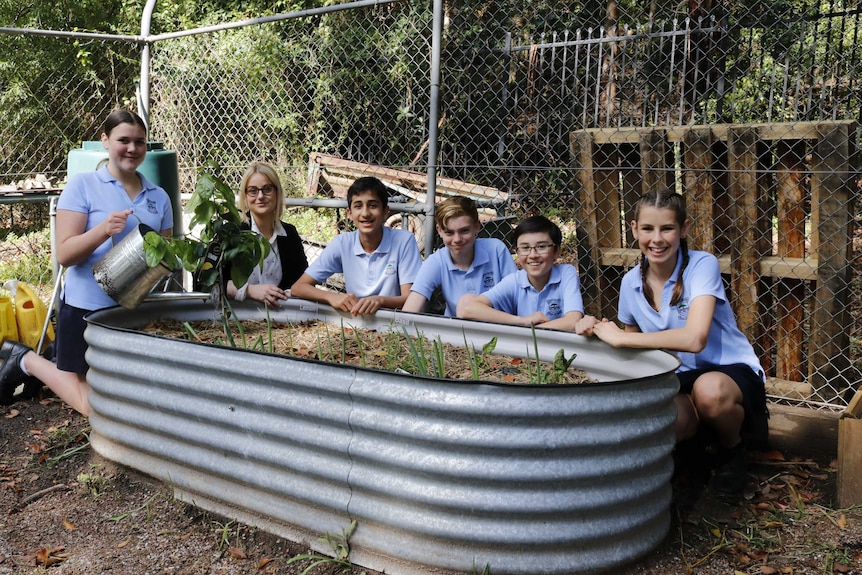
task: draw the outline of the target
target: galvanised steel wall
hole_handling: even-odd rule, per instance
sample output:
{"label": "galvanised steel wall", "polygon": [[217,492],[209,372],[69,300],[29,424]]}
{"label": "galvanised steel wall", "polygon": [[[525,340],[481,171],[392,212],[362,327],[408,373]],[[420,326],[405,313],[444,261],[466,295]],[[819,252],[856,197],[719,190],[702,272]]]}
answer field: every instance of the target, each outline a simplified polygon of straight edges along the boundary
{"label": "galvanised steel wall", "polygon": [[[561,347],[603,383],[579,385],[515,385],[426,378],[157,337],[133,331],[153,318],[200,319],[216,317],[211,304],[183,302],[146,303],[134,311],[116,308],[91,314],[86,334],[90,369],[93,445],[100,454],[171,483],[180,499],[271,531],[325,553],[332,551],[318,538],[328,532],[338,534],[355,519],[359,525],[351,540],[351,560],[357,565],[394,574],[465,573],[489,563],[494,574],[575,573],[607,569],[650,552],[664,537],[669,527],[670,484],[677,359],[667,353],[615,350],[596,340],[548,330],[537,330],[540,348],[549,358]],[[383,311],[364,321],[300,300],[289,300],[273,319],[297,321],[319,317],[335,323],[382,330],[403,325],[444,341],[480,346],[494,335],[499,338],[496,352],[521,354],[533,344],[530,329]],[[240,317],[260,319],[262,311],[247,303],[237,308]]]}

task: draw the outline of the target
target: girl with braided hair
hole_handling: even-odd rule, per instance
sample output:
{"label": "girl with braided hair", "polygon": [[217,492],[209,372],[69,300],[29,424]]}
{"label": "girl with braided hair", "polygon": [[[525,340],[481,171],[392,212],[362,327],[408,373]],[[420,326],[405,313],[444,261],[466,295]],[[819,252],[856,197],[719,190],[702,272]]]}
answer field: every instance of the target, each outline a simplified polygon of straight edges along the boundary
{"label": "girl with braided hair", "polygon": [[635,205],[631,229],[642,254],[641,263],[625,275],[621,283],[618,316],[622,329],[616,323],[587,316],[577,324],[576,332],[583,335],[594,335],[615,347],[662,349],[677,353],[681,363],[677,372],[681,390],[675,399],[678,413],[674,428],[678,442],[710,433],[717,441],[716,467],[711,486],[718,495],[733,496],[740,494],[747,482],[745,444],[760,448],[765,447],[768,432],[763,369],[749,341],[739,329],[725,292],[717,259],[709,253],[689,249],[686,240],[689,225],[684,197],[668,189],[658,189],[643,195]]}

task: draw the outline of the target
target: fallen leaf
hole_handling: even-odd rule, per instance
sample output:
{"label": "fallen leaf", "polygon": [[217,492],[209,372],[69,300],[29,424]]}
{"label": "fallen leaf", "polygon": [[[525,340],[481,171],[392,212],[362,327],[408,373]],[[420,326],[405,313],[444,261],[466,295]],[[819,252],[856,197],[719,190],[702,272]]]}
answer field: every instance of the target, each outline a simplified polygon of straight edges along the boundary
{"label": "fallen leaf", "polygon": [[841,514],[837,521],[838,526],[842,529],[845,529],[847,526],[847,519],[845,514]]}
{"label": "fallen leaf", "polygon": [[850,572],[850,568],[846,565],[845,565],[841,563],[835,562],[833,564],[833,570],[840,573],[846,573]]}
{"label": "fallen leaf", "polygon": [[765,565],[760,566],[760,571],[761,575],[774,575],[778,573],[778,569]]}
{"label": "fallen leaf", "polygon": [[760,453],[758,458],[763,460],[770,461],[784,461],[785,459],[782,453],[776,450],[772,450],[766,452]]}
{"label": "fallen leaf", "polygon": [[793,573],[793,567],[791,566],[785,566],[780,568],[780,572],[784,575],[788,575]]}
{"label": "fallen leaf", "polygon": [[505,382],[514,382],[515,380],[515,376],[513,375],[504,375],[501,379]]}
{"label": "fallen leaf", "polygon": [[779,528],[783,526],[783,523],[779,521],[769,521],[763,524],[763,528]]}
{"label": "fallen leaf", "polygon": [[10,409],[9,413],[5,414],[5,418],[10,419],[15,417],[19,415],[20,411],[16,409]]}
{"label": "fallen leaf", "polygon": [[65,519],[63,521],[63,525],[64,529],[69,530],[77,530],[77,525],[73,522],[71,520]]}
{"label": "fallen leaf", "polygon": [[121,549],[129,545],[130,541],[131,540],[127,539],[122,541],[116,545],[116,548]]}
{"label": "fallen leaf", "polygon": [[44,547],[37,550],[35,557],[37,565],[41,565],[48,567],[54,564],[59,563],[69,557],[69,554],[65,553],[59,553],[65,548],[61,546],[60,547],[50,548]]}
{"label": "fallen leaf", "polygon": [[516,366],[521,364],[522,363],[522,359],[518,358],[513,358],[511,363]]}
{"label": "fallen leaf", "polygon": [[36,428],[32,428],[34,429],[30,429],[30,434],[34,436],[37,436],[42,435],[43,432],[42,429]]}
{"label": "fallen leaf", "polygon": [[258,564],[257,569],[260,570],[267,566],[267,565],[273,561],[273,559],[271,558],[265,557],[260,560]]}
{"label": "fallen leaf", "polygon": [[235,559],[247,559],[247,555],[241,548],[235,547],[231,547],[229,550],[229,554]]}

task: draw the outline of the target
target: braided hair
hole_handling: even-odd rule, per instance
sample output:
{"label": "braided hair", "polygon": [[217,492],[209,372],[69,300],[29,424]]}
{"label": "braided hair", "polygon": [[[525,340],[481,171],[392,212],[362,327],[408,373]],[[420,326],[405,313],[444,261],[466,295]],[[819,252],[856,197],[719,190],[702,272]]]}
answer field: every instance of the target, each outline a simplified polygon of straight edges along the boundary
{"label": "braided hair", "polygon": [[[633,221],[638,222],[641,207],[652,207],[660,209],[669,209],[674,212],[677,223],[681,229],[685,226],[687,215],[686,203],[684,197],[668,188],[662,187],[648,192],[641,196],[636,203],[633,210]],[[680,238],[680,249],[682,253],[682,262],[678,278],[675,285],[670,304],[672,306],[676,305],[682,297],[683,289],[683,273],[689,262],[689,255],[688,244],[686,238]],[[641,260],[641,273],[643,293],[648,302],[653,302],[653,293],[646,280],[646,276],[649,265],[648,258],[642,253]]]}

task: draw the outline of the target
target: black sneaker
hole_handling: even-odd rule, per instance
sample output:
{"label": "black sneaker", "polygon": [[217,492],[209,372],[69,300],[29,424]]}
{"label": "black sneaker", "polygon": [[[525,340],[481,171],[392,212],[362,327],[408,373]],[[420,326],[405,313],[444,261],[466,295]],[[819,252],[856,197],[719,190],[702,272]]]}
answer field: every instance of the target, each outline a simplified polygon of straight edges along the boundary
{"label": "black sneaker", "polygon": [[35,377],[31,376],[24,380],[22,392],[14,396],[14,401],[22,401],[36,398],[40,395],[40,391],[44,386],[43,382]]}
{"label": "black sneaker", "polygon": [[735,498],[741,495],[748,481],[746,455],[744,444],[740,442],[736,446],[725,449],[721,455],[723,462],[716,468],[711,484],[712,489],[717,495],[730,498]]}

